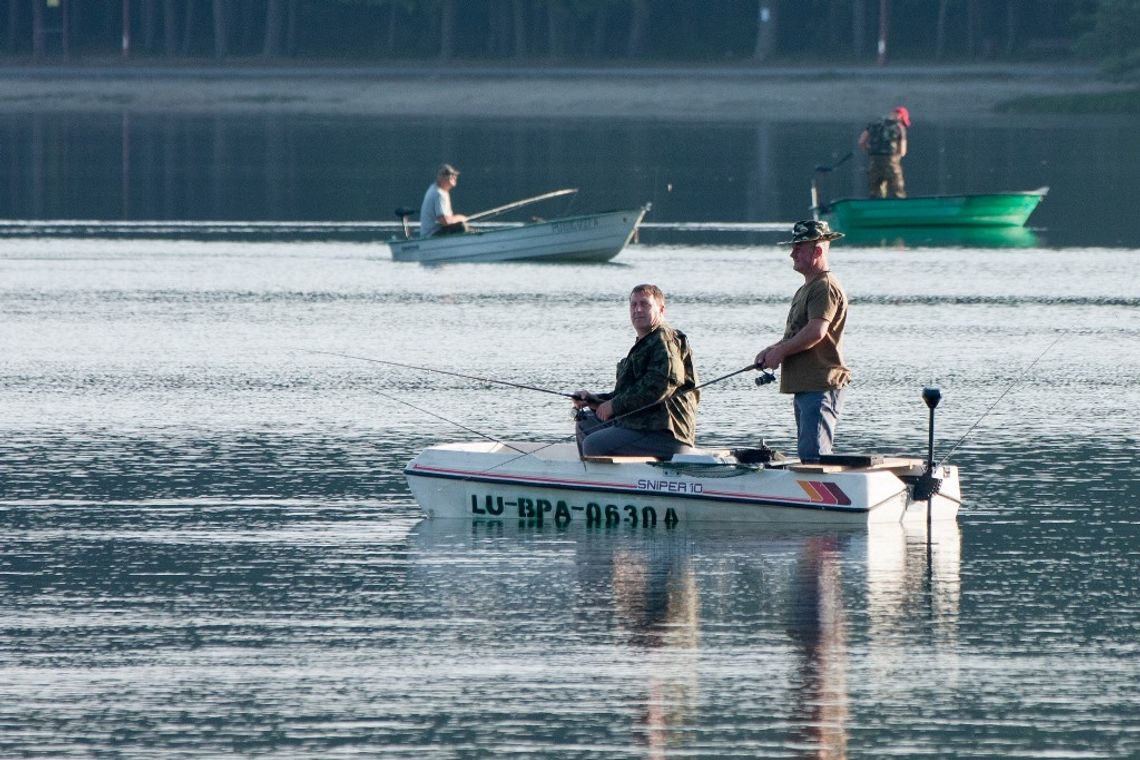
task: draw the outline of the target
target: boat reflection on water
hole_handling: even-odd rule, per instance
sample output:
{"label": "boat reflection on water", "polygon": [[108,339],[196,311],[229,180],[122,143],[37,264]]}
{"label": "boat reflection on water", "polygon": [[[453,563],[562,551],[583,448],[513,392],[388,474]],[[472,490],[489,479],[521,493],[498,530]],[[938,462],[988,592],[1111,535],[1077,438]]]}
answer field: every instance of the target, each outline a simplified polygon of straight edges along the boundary
{"label": "boat reflection on water", "polygon": [[902,249],[931,248],[1033,248],[1042,246],[1042,240],[1034,230],[1024,227],[941,227],[858,228],[845,229],[845,245]]}
{"label": "boat reflection on water", "polygon": [[[518,631],[537,626],[560,631],[558,648],[512,649],[512,658],[546,657],[552,679],[597,681],[597,692],[624,704],[632,716],[631,731],[655,758],[698,740],[704,727],[731,717],[704,714],[703,683],[711,694],[744,687],[751,695],[737,719],[774,725],[784,747],[797,747],[805,758],[845,757],[850,727],[849,682],[865,680],[852,672],[849,641],[859,641],[859,668],[882,669],[888,673],[929,632],[936,652],[953,650],[940,644],[955,637],[959,600],[960,536],[956,522],[936,522],[928,544],[924,525],[886,524],[863,529],[783,528],[777,530],[743,526],[655,528],[600,527],[582,531],[496,521],[423,521],[412,532],[412,571],[421,593],[450,601],[438,613],[442,618],[495,621],[519,639]],[[581,672],[583,660],[594,662],[593,671]],[[598,652],[607,664],[598,670]]]}
{"label": "boat reflection on water", "polygon": [[[869,628],[868,634],[872,641],[893,641],[900,629],[914,618],[917,610],[922,610],[930,623],[924,627],[937,643],[951,644],[955,641],[960,600],[960,574],[961,534],[956,522],[932,523],[933,533],[928,543],[924,525],[908,526],[900,536],[888,530],[874,542],[874,551],[867,554],[867,605]],[[954,648],[947,646],[938,648],[949,653]]]}
{"label": "boat reflection on water", "polygon": [[824,758],[842,758],[846,756],[848,716],[847,661],[848,619],[843,592],[842,549],[840,536],[821,536],[807,537],[797,561],[787,611],[787,632],[798,657],[790,683],[793,694],[789,723],[800,730],[800,746],[812,749],[803,755]]}
{"label": "boat reflection on water", "polygon": [[700,596],[690,548],[681,543],[664,552],[648,547],[637,549],[623,547],[613,553],[612,586],[615,617],[626,645],[644,650],[646,658],[645,679],[645,698],[635,730],[649,750],[649,757],[664,757],[667,749],[682,743],[696,713],[699,694],[699,675],[697,666],[700,638]]}
{"label": "boat reflection on water", "polygon": [[940,653],[955,650],[943,644],[954,640],[960,595],[960,535],[957,523],[934,523],[930,542],[920,526],[871,526],[865,546],[839,535],[806,536],[796,564],[788,606],[788,633],[800,660],[791,681],[795,697],[790,721],[799,728],[806,758],[846,758],[849,712],[848,672],[848,640],[852,628],[845,600],[860,598],[850,586],[859,580],[844,578],[845,573],[855,576],[862,572],[866,597],[859,610],[864,611],[869,629],[859,633],[869,644],[867,651],[871,668],[883,671],[874,683],[891,683],[890,670],[899,664],[899,645],[907,641],[904,632],[922,609],[930,615],[926,628],[940,638],[933,650]]}

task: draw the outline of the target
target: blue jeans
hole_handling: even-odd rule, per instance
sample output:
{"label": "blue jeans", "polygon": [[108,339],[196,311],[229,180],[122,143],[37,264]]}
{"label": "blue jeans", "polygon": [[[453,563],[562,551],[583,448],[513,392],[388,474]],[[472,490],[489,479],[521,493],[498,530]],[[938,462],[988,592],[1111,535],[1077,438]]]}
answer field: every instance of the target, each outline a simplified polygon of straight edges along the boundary
{"label": "blue jeans", "polygon": [[831,454],[836,424],[841,413],[846,389],[837,389],[828,391],[795,393],[793,399],[797,433],[797,451],[799,459],[806,463],[818,462],[820,455]]}

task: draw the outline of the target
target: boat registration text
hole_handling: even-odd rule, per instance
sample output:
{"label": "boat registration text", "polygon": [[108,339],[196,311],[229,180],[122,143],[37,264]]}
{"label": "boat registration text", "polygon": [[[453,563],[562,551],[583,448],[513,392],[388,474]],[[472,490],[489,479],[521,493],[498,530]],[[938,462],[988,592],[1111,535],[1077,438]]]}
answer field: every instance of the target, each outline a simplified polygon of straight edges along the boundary
{"label": "boat registration text", "polygon": [[680,521],[673,507],[662,509],[646,505],[605,503],[598,502],[572,503],[562,499],[550,499],[539,497],[517,496],[513,498],[473,492],[468,495],[471,514],[476,517],[505,519],[515,517],[521,522],[533,522],[539,524],[549,520],[561,525],[567,524],[575,520],[584,520],[587,525],[602,525],[613,526],[621,524],[650,527],[660,523],[669,528],[673,527]]}
{"label": "boat registration text", "polygon": [[552,229],[554,233],[558,234],[578,232],[596,228],[600,225],[596,218],[583,218],[552,223]]}

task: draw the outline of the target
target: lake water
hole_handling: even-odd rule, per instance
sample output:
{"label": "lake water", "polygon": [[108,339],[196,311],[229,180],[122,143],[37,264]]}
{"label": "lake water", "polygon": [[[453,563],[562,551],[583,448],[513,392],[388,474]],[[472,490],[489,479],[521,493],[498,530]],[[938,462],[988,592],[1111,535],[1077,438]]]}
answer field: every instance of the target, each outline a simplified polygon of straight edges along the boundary
{"label": "lake water", "polygon": [[[1109,247],[997,249],[835,246],[832,265],[852,296],[848,352],[855,378],[838,450],[921,454],[927,437],[923,385],[941,386],[936,449],[960,465],[966,502],[957,524],[939,526],[928,547],[924,531],[704,527],[671,530],[521,528],[421,522],[400,470],[419,449],[434,442],[477,437],[567,440],[572,424],[564,398],[322,354],[347,353],[563,390],[606,388],[632,337],[624,300],[632,284],[655,281],[668,293],[668,318],[689,334],[704,379],[738,370],[779,333],[797,278],[785,251],[770,244],[637,244],[607,266],[393,264],[382,246],[366,243],[16,237],[4,240],[0,263],[0,757],[489,757],[1124,757],[1140,755],[1140,530],[1136,432],[1140,418],[1140,287],[1133,250]],[[698,436],[704,444],[793,446],[790,400],[742,375],[705,389]]]}
{"label": "lake water", "polygon": [[[0,189],[0,217],[12,220],[97,220],[54,237],[8,226],[0,260],[0,757],[172,757],[238,755],[433,757],[1125,757],[1140,754],[1140,624],[1137,432],[1140,415],[1140,291],[1129,201],[1140,170],[1135,120],[994,118],[985,124],[919,124],[906,165],[912,194],[1052,188],[1025,237],[939,241],[945,248],[853,237],[836,246],[832,264],[853,298],[848,353],[855,375],[838,449],[921,454],[927,438],[922,386],[940,385],[937,449],[962,467],[966,504],[957,524],[939,526],[929,545],[922,529],[543,529],[421,522],[400,470],[419,449],[436,441],[479,437],[567,440],[572,431],[567,404],[553,396],[329,355],[350,354],[563,390],[610,387],[614,364],[632,340],[623,299],[634,283],[656,281],[669,294],[668,317],[691,336],[704,379],[738,370],[778,334],[797,278],[775,232],[713,233],[677,229],[688,222],[783,223],[806,215],[811,167],[841,158],[859,124],[496,123],[306,117],[166,116],[32,113],[0,115],[7,181]],[[440,159],[465,169],[455,203],[467,212],[562,187],[582,187],[577,197],[534,210],[546,214],[654,203],[641,241],[608,266],[423,266],[392,263],[377,242],[346,242],[352,222],[393,219],[392,208],[415,204]],[[706,444],[792,446],[790,401],[742,376],[705,389],[698,433]],[[113,221],[206,220],[198,232],[127,239]],[[862,180],[853,160],[826,179],[829,196],[861,196]],[[232,241],[233,221],[270,223]],[[335,223],[296,234],[294,221]]]}

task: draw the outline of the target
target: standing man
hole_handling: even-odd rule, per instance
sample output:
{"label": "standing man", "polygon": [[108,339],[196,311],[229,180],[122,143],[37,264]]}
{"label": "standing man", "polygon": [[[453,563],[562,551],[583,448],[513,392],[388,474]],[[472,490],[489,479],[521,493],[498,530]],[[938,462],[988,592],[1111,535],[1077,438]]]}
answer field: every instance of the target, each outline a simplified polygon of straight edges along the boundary
{"label": "standing man", "polygon": [[898,198],[906,198],[905,183],[900,160],[907,154],[907,130],[911,124],[908,109],[899,105],[889,114],[878,121],[868,124],[859,137],[858,145],[868,156],[868,189],[870,198],[885,198],[889,195]]}
{"label": "standing man", "polygon": [[439,167],[435,181],[428,187],[421,206],[420,217],[420,237],[428,237],[438,234],[462,233],[467,231],[467,216],[459,214],[454,214],[451,207],[450,192],[457,184],[459,171],[449,164],[445,163]]}
{"label": "standing man", "polygon": [[794,224],[792,240],[780,243],[792,245],[793,268],[806,280],[793,297],[782,340],[765,348],[756,355],[755,364],[758,369],[773,369],[783,366],[780,378],[780,392],[793,394],[798,456],[805,463],[818,462],[821,454],[831,454],[836,424],[841,413],[846,387],[851,379],[842,357],[842,338],[848,311],[847,297],[837,278],[829,271],[827,255],[831,241],[843,237],[843,233],[832,231],[825,221],[806,220]]}
{"label": "standing man", "polygon": [[578,410],[588,407],[589,411],[579,414],[576,430],[580,455],[603,456],[609,455],[670,457],[675,453],[685,453],[695,445],[696,412],[700,394],[691,351],[686,336],[665,323],[665,295],[656,285],[640,284],[629,295],[629,315],[637,337],[627,356],[618,363],[615,389],[611,393],[597,394],[583,390],[573,393],[573,403]]}

